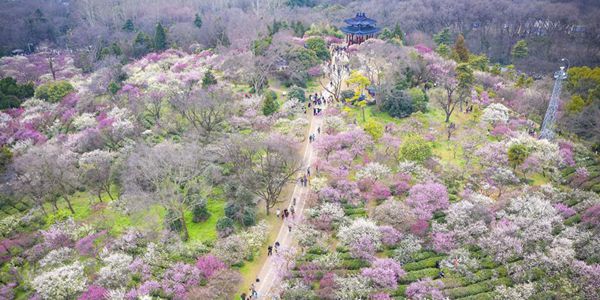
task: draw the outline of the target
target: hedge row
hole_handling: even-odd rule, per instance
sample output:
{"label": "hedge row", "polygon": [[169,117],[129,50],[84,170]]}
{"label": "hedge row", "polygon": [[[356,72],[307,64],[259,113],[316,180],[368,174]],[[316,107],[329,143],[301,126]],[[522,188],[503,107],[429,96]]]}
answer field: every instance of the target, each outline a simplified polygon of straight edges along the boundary
{"label": "hedge row", "polygon": [[474,295],[469,296],[461,298],[459,299],[464,300],[490,300],[494,299],[495,294],[496,296],[495,292],[484,292],[486,293],[481,293]]}
{"label": "hedge row", "polygon": [[401,278],[399,282],[402,284],[407,284],[416,281],[420,279],[429,277],[434,278],[438,276],[440,270],[436,268],[426,268],[428,269],[423,269],[415,271],[407,272],[407,274]]}
{"label": "hedge row", "polygon": [[342,263],[342,268],[349,270],[356,270],[360,269],[364,267],[367,267],[371,264],[367,261],[355,259],[351,259],[353,260],[343,260]]}
{"label": "hedge row", "polygon": [[470,296],[492,291],[494,290],[495,286],[502,285],[510,285],[511,281],[509,278],[503,277],[496,279],[488,280],[470,285],[468,286],[455,288],[444,290],[444,293],[449,297],[453,299]]}
{"label": "hedge row", "polygon": [[403,265],[403,269],[406,271],[414,271],[429,268],[435,268],[437,263],[445,258],[445,256],[439,256],[437,257],[433,257],[418,261],[409,263]]}

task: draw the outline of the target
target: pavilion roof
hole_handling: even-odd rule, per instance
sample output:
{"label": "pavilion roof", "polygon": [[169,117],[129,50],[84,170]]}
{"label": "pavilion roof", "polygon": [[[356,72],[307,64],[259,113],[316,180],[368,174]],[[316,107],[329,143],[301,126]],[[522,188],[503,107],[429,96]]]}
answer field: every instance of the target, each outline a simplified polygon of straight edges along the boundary
{"label": "pavilion roof", "polygon": [[358,25],[365,26],[370,25],[372,26],[376,24],[376,20],[368,18],[365,13],[357,13],[355,17],[343,20],[348,24],[351,25]]}
{"label": "pavilion roof", "polygon": [[343,32],[347,34],[362,35],[374,34],[379,32],[380,28],[372,26],[361,27],[355,26],[347,26],[340,28],[342,32]]}

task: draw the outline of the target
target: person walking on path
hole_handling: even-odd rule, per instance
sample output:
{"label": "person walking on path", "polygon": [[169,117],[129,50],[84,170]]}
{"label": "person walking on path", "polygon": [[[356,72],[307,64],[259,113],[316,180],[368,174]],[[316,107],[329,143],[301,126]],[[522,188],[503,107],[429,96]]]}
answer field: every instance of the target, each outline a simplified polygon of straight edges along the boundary
{"label": "person walking on path", "polygon": [[279,218],[281,213],[280,209],[278,208],[276,211],[276,217]]}
{"label": "person walking on path", "polygon": [[310,167],[307,167],[307,175],[309,178],[311,174],[310,173]]}
{"label": "person walking on path", "polygon": [[292,203],[292,207],[296,205],[296,199],[294,196]]}
{"label": "person walking on path", "polygon": [[280,244],[277,240],[274,245],[275,254],[276,253],[278,253],[278,251]]}
{"label": "person walking on path", "polygon": [[272,254],[273,248],[270,244],[268,247],[268,256],[271,256]]}
{"label": "person walking on path", "polygon": [[292,230],[292,226],[293,225],[289,224],[288,225],[289,232],[293,231]]}
{"label": "person walking on path", "polygon": [[293,204],[290,209],[290,211],[293,218],[295,215],[295,208]]}
{"label": "person walking on path", "polygon": [[318,135],[319,133],[320,135],[321,131],[320,125],[317,129]]}

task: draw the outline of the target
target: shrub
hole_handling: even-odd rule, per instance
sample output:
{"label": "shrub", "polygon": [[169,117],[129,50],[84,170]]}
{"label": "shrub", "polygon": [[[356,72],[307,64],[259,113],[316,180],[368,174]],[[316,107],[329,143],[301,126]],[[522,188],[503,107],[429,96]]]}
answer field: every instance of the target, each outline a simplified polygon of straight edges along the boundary
{"label": "shrub", "polygon": [[340,94],[340,99],[343,103],[344,102],[348,99],[352,99],[350,98],[354,97],[355,92],[351,90],[343,90]]}
{"label": "shrub", "polygon": [[202,80],[202,87],[205,88],[211,85],[213,85],[217,84],[217,80],[211,70],[207,70],[204,75],[204,76]]}
{"label": "shrub", "polygon": [[67,81],[53,81],[55,82],[50,82],[40,85],[35,91],[35,97],[54,103],[58,102],[64,98],[65,96],[74,91],[74,87]]}
{"label": "shrub", "polygon": [[227,217],[222,217],[217,221],[216,228],[220,237],[225,237],[230,235],[234,230],[234,222],[231,218]]}
{"label": "shrub", "polygon": [[366,124],[365,123],[364,130],[375,140],[377,140],[383,136],[384,129],[382,124],[372,119],[369,119]]}
{"label": "shrub", "polygon": [[451,289],[448,289],[444,291],[447,296],[453,299],[458,298],[469,296],[491,291],[498,285],[510,285],[511,281],[507,278],[500,278],[498,279],[494,279],[481,282],[464,287],[460,287]]}
{"label": "shrub", "polygon": [[383,101],[381,106],[381,110],[387,112],[390,116],[398,118],[404,118],[410,116],[415,110],[411,96],[407,92],[403,90],[395,87],[392,91],[383,97]]}
{"label": "shrub", "polygon": [[413,109],[416,113],[416,111],[427,112],[428,108],[428,104],[429,100],[427,95],[421,88],[415,87],[413,88],[412,88],[407,91],[412,100],[412,103]]}
{"label": "shrub", "polygon": [[206,220],[210,217],[210,214],[207,208],[207,203],[206,199],[201,199],[193,206],[192,213],[193,215],[192,222],[197,223],[202,222]]}
{"label": "shrub", "polygon": [[7,77],[0,80],[0,110],[11,108],[15,108],[19,106],[22,100],[33,96],[34,92],[34,88],[33,83],[19,84],[11,77]]}
{"label": "shrub", "polygon": [[324,61],[328,60],[330,57],[329,51],[327,47],[327,45],[324,39],[320,37],[310,37],[306,42],[306,47],[311,50],[313,50],[318,58]]}
{"label": "shrub", "polygon": [[288,100],[294,99],[294,98],[301,102],[306,102],[306,98],[304,89],[301,88],[296,86],[292,86],[289,90],[288,94],[287,96]]}
{"label": "shrub", "polygon": [[269,90],[265,92],[264,97],[265,98],[263,103],[262,110],[263,114],[266,116],[272,115],[274,113],[279,109],[279,104],[277,100],[277,95],[274,91],[270,90]]}
{"label": "shrub", "polygon": [[430,158],[433,154],[432,148],[429,142],[425,141],[421,136],[416,135],[412,135],[407,138],[402,145],[399,151],[402,158],[411,161],[422,162]]}
{"label": "shrub", "polygon": [[369,262],[364,260],[356,259],[353,259],[349,260],[344,260],[342,263],[342,268],[350,270],[356,270],[369,266]]}
{"label": "shrub", "polygon": [[413,271],[420,270],[428,268],[432,268],[436,267],[437,263],[441,261],[444,257],[445,256],[441,256],[437,257],[433,257],[422,260],[415,262],[405,264],[403,267],[406,271]]}
{"label": "shrub", "polygon": [[429,268],[425,269],[408,272],[405,276],[400,279],[400,283],[409,283],[425,278],[434,278],[438,276],[439,274],[439,269],[435,268]]}

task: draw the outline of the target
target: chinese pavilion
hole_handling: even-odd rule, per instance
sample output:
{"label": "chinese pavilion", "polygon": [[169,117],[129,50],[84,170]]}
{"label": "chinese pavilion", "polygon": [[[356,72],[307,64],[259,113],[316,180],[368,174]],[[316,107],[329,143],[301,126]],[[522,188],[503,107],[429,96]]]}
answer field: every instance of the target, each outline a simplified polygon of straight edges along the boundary
{"label": "chinese pavilion", "polygon": [[355,17],[343,20],[349,25],[341,28],[341,31],[346,34],[346,42],[350,45],[355,44],[359,44],[376,35],[381,29],[375,26],[376,21],[367,17],[366,17],[365,13],[357,13]]}

